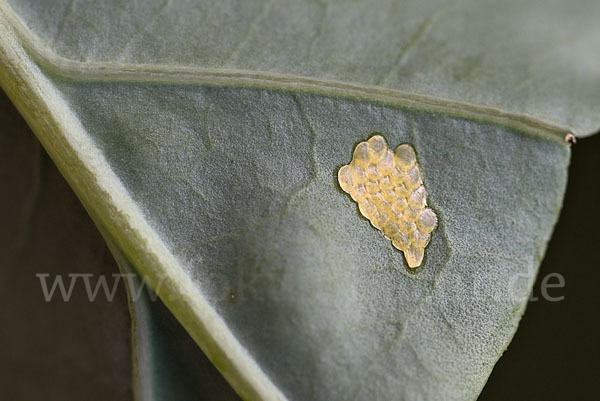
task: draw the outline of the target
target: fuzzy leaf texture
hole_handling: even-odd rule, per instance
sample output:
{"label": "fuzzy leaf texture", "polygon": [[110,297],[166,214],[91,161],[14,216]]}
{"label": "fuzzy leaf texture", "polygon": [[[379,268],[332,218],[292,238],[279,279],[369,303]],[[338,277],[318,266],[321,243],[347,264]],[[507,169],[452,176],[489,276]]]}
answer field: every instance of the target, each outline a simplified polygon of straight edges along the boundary
{"label": "fuzzy leaf texture", "polygon": [[[600,3],[591,0],[449,1],[426,0],[396,1],[182,1],[0,0],[0,83],[30,125],[100,229],[123,269],[131,268],[150,281],[164,303],[242,398],[250,400],[475,400],[516,329],[563,199],[570,153],[565,137],[571,133],[585,137],[600,128]],[[393,148],[406,142],[415,149],[429,205],[439,219],[418,273],[408,271],[402,254],[365,219],[337,182],[337,170],[351,160],[353,148],[377,131]],[[192,393],[160,377],[160,357],[138,357],[149,366],[137,367],[144,399],[162,400]],[[168,355],[157,342],[142,352]],[[142,330],[158,330],[156,325],[139,319]]]}

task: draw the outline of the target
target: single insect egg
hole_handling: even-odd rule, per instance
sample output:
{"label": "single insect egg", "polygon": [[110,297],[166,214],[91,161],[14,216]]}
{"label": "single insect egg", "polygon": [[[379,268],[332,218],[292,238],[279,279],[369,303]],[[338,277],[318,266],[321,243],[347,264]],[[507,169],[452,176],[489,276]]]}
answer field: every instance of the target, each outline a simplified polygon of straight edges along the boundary
{"label": "single insect egg", "polygon": [[351,165],[353,180],[356,183],[363,183],[367,181],[367,174],[365,169],[355,164],[351,164]]}
{"label": "single insect egg", "polygon": [[369,194],[375,194],[379,192],[379,187],[377,182],[373,180],[368,180],[366,183],[366,187],[368,195]]}
{"label": "single insect egg", "polygon": [[372,163],[368,165],[366,169],[367,173],[367,176],[369,179],[376,180],[378,179],[380,175],[379,172],[377,165],[376,165]]}
{"label": "single insect egg", "polygon": [[353,185],[353,181],[352,172],[350,166],[346,165],[339,169],[338,174],[338,179],[340,186],[344,191],[348,193],[352,193]]}
{"label": "single insect egg", "polygon": [[360,167],[366,167],[369,163],[370,158],[369,153],[369,145],[365,142],[361,142],[356,146],[353,157],[353,162]]}
{"label": "single insect egg", "polygon": [[392,210],[401,217],[404,218],[403,213],[403,211],[407,208],[408,204],[406,199],[404,198],[400,198],[395,201],[392,206]]}
{"label": "single insect egg", "polygon": [[386,190],[395,188],[394,187],[394,185],[391,180],[389,176],[386,175],[382,176],[381,176],[378,181],[381,188]]}
{"label": "single insect egg", "polygon": [[380,161],[384,156],[387,150],[387,145],[385,139],[380,135],[374,135],[367,141],[368,145],[370,160],[376,163]]}
{"label": "single insect egg", "polygon": [[397,224],[390,220],[387,223],[383,228],[383,231],[386,236],[391,239],[392,238],[396,236],[399,232],[399,228]]}
{"label": "single insect egg", "polygon": [[395,151],[396,162],[401,169],[406,171],[413,167],[416,163],[416,155],[412,147],[408,144],[404,144],[397,147]]}
{"label": "single insect egg", "polygon": [[409,206],[411,205],[407,206],[403,212],[404,217],[408,220],[412,222],[416,221],[417,218],[419,214],[419,211],[411,206]]}
{"label": "single insect egg", "polygon": [[383,196],[380,192],[377,192],[377,193],[369,195],[369,197],[370,201],[374,203],[378,208],[380,204],[385,202]]}
{"label": "single insect egg", "polygon": [[365,198],[367,195],[366,188],[364,184],[359,184],[354,187],[354,191],[351,195],[354,200],[359,200]]}
{"label": "single insect egg", "polygon": [[422,210],[419,215],[417,219],[417,225],[420,230],[426,233],[430,233],[434,229],[437,224],[437,218],[435,214],[432,209],[427,208]]}
{"label": "single insect egg", "polygon": [[390,150],[386,150],[385,154],[381,160],[378,165],[379,169],[382,174],[390,174],[393,170],[395,167],[395,161],[393,152]]}
{"label": "single insect egg", "polygon": [[397,185],[394,189],[395,193],[400,197],[408,197],[410,194],[410,190],[403,184],[399,184],[401,185]]}
{"label": "single insect egg", "polygon": [[407,188],[412,189],[419,187],[422,183],[419,170],[416,166],[413,166],[407,173],[404,182]]}
{"label": "single insect egg", "polygon": [[406,175],[406,172],[405,172],[396,166],[392,171],[390,174],[391,179],[394,184],[399,185],[403,183]]}
{"label": "single insect egg", "polygon": [[381,192],[383,197],[386,202],[393,203],[398,197],[394,191],[390,189],[386,189],[388,190],[384,190]]}
{"label": "single insect egg", "polygon": [[399,231],[396,235],[392,237],[392,242],[393,246],[400,250],[404,251],[410,244],[410,240],[409,236],[405,232]]}
{"label": "single insect egg", "polygon": [[351,198],[355,201],[358,202],[363,199],[366,198],[367,194],[366,195],[366,190],[364,187],[364,185],[360,184],[360,187],[363,187],[359,189],[358,190],[359,186],[355,187],[354,191],[350,194]]}
{"label": "single insect egg", "polygon": [[361,213],[364,217],[369,218],[376,212],[376,205],[367,199],[364,199],[359,202],[359,209]]}
{"label": "single insect egg", "polygon": [[416,229],[416,226],[414,222],[409,221],[405,219],[403,219],[398,221],[399,230],[407,234]]}
{"label": "single insect egg", "polygon": [[405,257],[407,262],[408,266],[412,268],[419,267],[422,262],[424,255],[424,248],[415,246],[411,244],[404,250]]}
{"label": "single insect egg", "polygon": [[426,205],[426,198],[427,194],[425,188],[421,184],[421,186],[414,190],[410,195],[408,199],[408,201],[409,205],[417,209],[421,209],[425,207]]}
{"label": "single insect egg", "polygon": [[395,214],[392,211],[391,205],[387,202],[384,201],[376,205],[378,209],[379,210],[387,216],[390,218]]}
{"label": "single insect egg", "polygon": [[385,225],[389,220],[389,219],[385,214],[378,211],[377,210],[373,216],[372,215],[371,221],[374,226],[379,229]]}
{"label": "single insect egg", "polygon": [[410,236],[411,243],[416,246],[424,248],[428,245],[430,238],[430,234],[422,232],[417,229],[410,232],[409,236]]}

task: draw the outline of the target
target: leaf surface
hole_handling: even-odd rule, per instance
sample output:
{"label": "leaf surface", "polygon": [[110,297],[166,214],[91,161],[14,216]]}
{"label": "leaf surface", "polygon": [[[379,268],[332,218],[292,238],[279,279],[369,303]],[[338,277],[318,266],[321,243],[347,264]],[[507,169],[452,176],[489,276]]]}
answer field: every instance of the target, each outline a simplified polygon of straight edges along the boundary
{"label": "leaf surface", "polygon": [[[156,288],[163,301],[244,399],[391,399],[475,399],[515,331],[563,198],[570,151],[563,140],[570,127],[583,135],[597,128],[598,54],[588,51],[597,39],[592,3],[578,2],[569,15],[560,2],[522,2],[511,7],[490,2],[339,3],[281,2],[158,3],[82,2],[9,1],[0,5],[0,81],[92,215],[127,261]],[[431,204],[440,220],[418,274],[407,272],[402,255],[359,215],[357,207],[337,186],[337,168],[349,162],[354,145],[376,131],[384,135],[391,147],[408,142],[415,148]],[[577,52],[579,64],[567,63],[563,56]],[[560,21],[564,29],[546,30],[551,21]],[[569,28],[577,22],[579,29],[574,43]]]}
{"label": "leaf surface", "polygon": [[512,0],[508,1],[426,0],[317,1],[271,0],[202,2],[190,1],[150,0],[138,2],[79,0],[6,0],[17,12],[37,39],[40,52],[74,70],[85,68],[85,64],[136,66],[173,74],[175,67],[192,73],[219,74],[263,74],[268,79],[303,77],[313,79],[316,85],[350,83],[362,89],[389,89],[394,96],[432,98],[443,103],[467,103],[533,118],[572,130],[578,135],[588,135],[600,129],[600,55],[598,43],[600,39],[600,8],[595,0]]}

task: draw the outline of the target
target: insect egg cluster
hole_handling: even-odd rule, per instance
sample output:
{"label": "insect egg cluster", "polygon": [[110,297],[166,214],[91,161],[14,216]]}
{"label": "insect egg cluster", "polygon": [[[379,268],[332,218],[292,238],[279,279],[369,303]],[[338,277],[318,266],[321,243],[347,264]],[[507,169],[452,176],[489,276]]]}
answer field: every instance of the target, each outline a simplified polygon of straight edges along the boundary
{"label": "insect egg cluster", "polygon": [[339,186],[357,202],[361,214],[365,217],[392,242],[393,246],[402,251],[410,268],[415,268],[421,265],[424,255],[424,249],[429,243],[431,234],[437,224],[437,217],[433,210],[427,207],[427,192],[423,184],[414,149],[408,144],[399,145],[395,150],[388,149],[385,139],[380,135],[375,135],[366,141],[358,144],[354,151],[352,161],[347,165],[341,167],[338,173]]}

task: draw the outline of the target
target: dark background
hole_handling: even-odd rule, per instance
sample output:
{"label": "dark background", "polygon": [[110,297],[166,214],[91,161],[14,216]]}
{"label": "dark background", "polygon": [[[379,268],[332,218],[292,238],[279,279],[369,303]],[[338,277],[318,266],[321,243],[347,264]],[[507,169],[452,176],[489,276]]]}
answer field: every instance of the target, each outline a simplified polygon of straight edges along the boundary
{"label": "dark background", "polygon": [[[106,274],[118,273],[118,269],[103,241],[82,206],[4,93],[0,92],[0,116],[3,120],[0,135],[0,180],[2,187],[0,202],[0,250],[2,257],[0,285],[0,389],[3,400],[131,400],[131,337],[125,289],[120,285],[115,302],[109,303],[101,296],[94,302],[88,302],[83,290],[73,292],[73,302],[44,302],[36,272],[56,274],[72,272]],[[508,400],[573,400],[597,398],[596,382],[600,375],[600,339],[598,335],[600,268],[600,211],[600,134],[574,144],[566,197],[562,212],[541,267],[533,294],[539,300],[530,302],[513,341],[496,366],[480,397],[479,401]],[[565,288],[550,288],[549,293],[553,297],[565,296],[563,301],[551,302],[541,296],[541,281],[550,273],[560,273],[565,279]],[[199,395],[200,400],[214,400],[220,397]]]}
{"label": "dark background", "polygon": [[[572,157],[564,205],[541,266],[533,293],[539,300],[529,304],[514,338],[507,350],[496,365],[480,397],[479,401],[512,400],[599,400],[597,383],[600,378],[600,337],[599,333],[600,301],[600,133],[587,139],[580,139],[572,148]],[[564,278],[566,287],[547,289],[550,296],[565,296],[564,300],[556,302],[545,301],[541,295],[542,278],[551,273],[560,273]]]}

